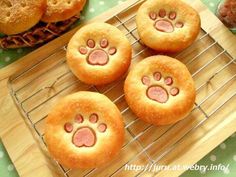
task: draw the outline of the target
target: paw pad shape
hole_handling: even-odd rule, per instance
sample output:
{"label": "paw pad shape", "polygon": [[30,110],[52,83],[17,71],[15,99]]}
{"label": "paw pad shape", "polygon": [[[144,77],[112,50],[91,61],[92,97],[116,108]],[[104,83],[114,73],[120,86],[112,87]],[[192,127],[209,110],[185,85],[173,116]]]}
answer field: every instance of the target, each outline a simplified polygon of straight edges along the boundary
{"label": "paw pad shape", "polygon": [[160,103],[166,103],[168,100],[170,95],[173,96],[173,97],[178,95],[179,93],[179,89],[176,87],[172,87],[173,83],[173,78],[169,76],[168,76],[165,78],[163,78],[161,73],[160,72],[156,72],[153,74],[153,78],[151,81],[151,78],[147,76],[143,76],[141,80],[143,84],[144,85],[148,86],[146,93],[147,97],[150,99]]}
{"label": "paw pad shape", "polygon": [[[77,114],[74,119],[74,123],[68,122],[64,124],[64,129],[67,133],[71,133],[73,134],[72,139],[72,143],[77,147],[92,147],[96,144],[97,138],[96,134],[98,133],[102,133],[106,132],[107,128],[107,125],[104,123],[99,123],[96,130],[93,128],[89,126],[83,126],[84,121],[85,121],[82,115],[81,114]],[[89,124],[97,124],[99,120],[99,118],[97,114],[94,113],[90,115],[88,120],[89,122]],[[76,130],[75,127],[78,127]]]}
{"label": "paw pad shape", "polygon": [[175,21],[177,17],[177,13],[174,11],[170,11],[168,15],[167,12],[165,9],[160,9],[158,13],[154,12],[150,12],[149,15],[150,19],[155,21],[154,26],[158,31],[163,32],[170,33],[174,31],[176,26],[176,28],[182,28],[184,26],[183,22],[179,21],[175,22]]}
{"label": "paw pad shape", "polygon": [[109,41],[105,38],[104,38],[100,40],[99,44],[95,44],[97,43],[92,39],[88,39],[87,42],[86,46],[81,46],[79,49],[80,54],[88,56],[87,57],[87,63],[91,65],[106,65],[109,61],[109,57],[116,54],[117,50],[116,47],[108,47],[109,45]]}

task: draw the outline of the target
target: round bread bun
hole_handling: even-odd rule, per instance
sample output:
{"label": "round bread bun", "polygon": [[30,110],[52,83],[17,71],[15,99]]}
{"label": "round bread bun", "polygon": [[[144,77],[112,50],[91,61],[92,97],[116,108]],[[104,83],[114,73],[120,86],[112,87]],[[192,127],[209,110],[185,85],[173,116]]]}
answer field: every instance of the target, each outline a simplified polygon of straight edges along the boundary
{"label": "round bread bun", "polygon": [[80,13],[80,10],[81,12],[83,8],[86,3],[86,0],[47,0],[47,7],[46,11],[41,20],[45,22],[54,22],[63,21],[68,19],[75,15]]}
{"label": "round bread bun", "polygon": [[75,75],[82,81],[88,84],[98,85],[107,84],[114,81],[120,77],[128,70],[131,60],[132,50],[131,45],[126,37],[120,30],[113,26],[109,24],[105,23],[92,23],[87,25],[82,28],[73,36],[68,45],[67,50],[67,62],[70,68]]}
{"label": "round bread bun", "polygon": [[39,22],[46,8],[46,0],[17,0],[19,1],[11,0],[4,0],[0,1],[0,32],[5,34],[8,35],[17,34],[26,31],[35,25]]}
{"label": "round bread bun", "polygon": [[129,73],[125,81],[124,89],[126,101],[131,109],[138,117],[146,122],[156,125],[162,125],[171,124],[176,122],[184,118],[191,110],[193,108],[196,95],[195,90],[194,82],[186,66],[179,61],[173,58],[166,56],[159,55],[146,58],[135,66]]}
{"label": "round bread bun", "polygon": [[137,27],[139,35],[144,44],[153,49],[161,52],[165,52],[169,53],[178,52],[190,46],[197,37],[200,31],[200,18],[196,10],[195,10],[190,6],[180,0],[148,0],[142,4],[138,11],[136,19]]}
{"label": "round bread bun", "polygon": [[122,147],[124,140],[124,126],[123,119],[119,110],[108,98],[101,94],[93,92],[83,91],[66,96],[60,100],[51,111],[46,119],[45,136],[47,147],[50,153],[59,163],[68,168],[94,168],[111,161],[115,157]]}

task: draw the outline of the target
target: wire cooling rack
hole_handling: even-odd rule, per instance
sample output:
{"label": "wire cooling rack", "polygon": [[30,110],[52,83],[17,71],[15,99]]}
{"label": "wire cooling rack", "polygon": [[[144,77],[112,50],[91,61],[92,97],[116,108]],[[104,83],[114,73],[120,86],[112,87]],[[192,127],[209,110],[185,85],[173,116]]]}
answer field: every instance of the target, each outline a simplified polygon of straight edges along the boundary
{"label": "wire cooling rack", "polygon": [[[152,164],[156,164],[188,136],[191,132],[211,118],[212,119],[220,111],[224,110],[227,104],[232,104],[236,94],[236,70],[235,59],[212,38],[211,35],[201,30],[199,37],[189,48],[180,53],[171,55],[186,64],[192,75],[196,83],[197,97],[194,108],[188,116],[183,120],[172,125],[156,127],[141,121],[131,112],[124,99],[123,86],[124,76],[119,80],[114,83],[104,86],[97,87],[92,85],[87,85],[79,81],[71,72],[67,66],[65,58],[65,54],[66,46],[58,49],[52,54],[18,75],[11,77],[8,84],[13,98],[17,106],[40,142],[43,149],[46,150],[46,145],[44,141],[44,127],[45,119],[51,107],[59,97],[82,90],[88,90],[102,93],[109,97],[117,106],[120,110],[125,120],[126,138],[120,154],[111,163],[100,168],[81,170],[82,169],[74,170],[68,169],[56,162],[63,175],[68,177],[77,176],[100,176],[99,173],[108,176],[145,176],[144,169],[140,171],[125,171],[126,164],[137,164],[141,165]],[[110,18],[108,22],[123,31],[131,43],[133,48],[132,65],[134,65],[145,57],[152,55],[156,53],[144,45],[138,36],[135,21],[136,11],[139,6],[133,6]]]}

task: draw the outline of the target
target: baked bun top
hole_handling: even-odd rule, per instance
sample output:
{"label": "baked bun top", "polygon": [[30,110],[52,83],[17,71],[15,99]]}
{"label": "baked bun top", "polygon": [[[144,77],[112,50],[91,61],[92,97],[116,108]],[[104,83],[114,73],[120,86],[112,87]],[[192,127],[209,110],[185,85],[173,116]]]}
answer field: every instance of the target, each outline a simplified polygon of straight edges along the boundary
{"label": "baked bun top", "polygon": [[196,94],[195,89],[194,82],[186,66],[179,61],[173,58],[166,56],[160,55],[149,57],[139,63],[131,69],[126,79],[124,88],[125,92],[125,97],[130,107],[136,114],[140,118],[150,123],[157,125],[163,125],[176,122],[184,117],[192,108],[194,104]]}
{"label": "baked bun top", "polygon": [[67,62],[70,68],[75,75],[82,81],[88,84],[92,84],[97,85],[107,84],[119,78],[123,74],[127,71],[131,61],[132,49],[131,45],[129,41],[123,33],[117,28],[109,24],[105,23],[92,23],[80,28],[71,39],[68,45],[67,50]]}
{"label": "baked bun top", "polygon": [[142,4],[137,13],[136,21],[137,25],[138,32],[143,42],[149,47],[153,49],[158,51],[171,52],[177,52],[184,49],[192,43],[198,35],[200,28],[200,19],[199,15],[197,11],[187,4],[180,0],[148,0]]}
{"label": "baked bun top", "polygon": [[17,34],[26,31],[35,25],[39,22],[46,8],[46,0],[1,0],[0,3],[0,32],[1,32],[8,35]]}
{"label": "baked bun top", "polygon": [[113,103],[105,96],[98,93],[85,91],[81,91],[67,96],[60,100],[54,107],[46,119],[45,136],[45,140],[49,151],[54,158],[61,164],[69,168],[93,168],[110,161],[120,150],[124,141],[124,126],[123,119],[119,110],[114,103]]}
{"label": "baked bun top", "polygon": [[47,22],[54,22],[63,21],[70,18],[70,17],[74,16],[80,12],[83,8],[86,2],[86,0],[47,0],[47,8],[45,13],[42,18],[42,21]]}

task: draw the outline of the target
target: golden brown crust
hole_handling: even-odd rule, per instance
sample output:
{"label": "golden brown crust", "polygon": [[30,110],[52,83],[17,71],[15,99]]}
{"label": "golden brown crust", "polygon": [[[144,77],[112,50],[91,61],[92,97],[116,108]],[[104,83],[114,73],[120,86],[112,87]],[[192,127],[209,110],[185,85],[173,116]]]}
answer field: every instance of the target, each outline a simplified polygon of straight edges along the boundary
{"label": "golden brown crust", "polygon": [[[67,52],[67,61],[70,68],[75,75],[82,81],[88,84],[100,85],[109,83],[114,81],[123,75],[127,71],[131,61],[132,49],[130,44],[128,40],[125,36],[120,30],[113,26],[106,23],[94,23],[87,25],[82,28],[73,36],[68,45]],[[100,42],[104,38],[108,39],[109,44],[106,49],[102,49],[107,51],[110,48],[115,47],[118,51],[113,55],[109,55],[109,62],[103,66],[99,65],[92,65],[87,62],[87,58],[90,53],[96,49],[101,49]],[[90,49],[87,45],[87,40],[92,39],[95,41],[96,45],[94,49]],[[79,47],[84,46],[88,49],[88,53],[86,55],[82,55],[79,51]]]}
{"label": "golden brown crust", "polygon": [[[165,52],[177,52],[182,50],[191,45],[198,35],[200,28],[200,18],[196,10],[191,7],[182,1],[180,0],[176,1],[176,0],[149,0],[142,4],[142,5],[139,9],[137,15],[136,20],[138,32],[143,42],[149,47],[155,50]],[[152,12],[159,13],[160,9],[166,9],[166,15],[164,19],[171,21],[174,26],[178,22],[183,22],[184,26],[181,28],[175,28],[173,32],[169,33],[159,31],[154,27],[155,21],[156,21],[162,18],[158,15],[157,20],[153,20],[148,16]],[[176,19],[172,20],[168,19],[169,12],[176,12]]]}
{"label": "golden brown crust", "polygon": [[33,0],[35,1],[29,0],[21,0],[17,1],[13,0],[8,0],[6,1],[0,1],[0,32],[1,32],[8,35],[17,34],[26,31],[35,25],[39,22],[46,8],[46,0]]}
{"label": "golden brown crust", "polygon": [[[101,165],[110,161],[120,150],[123,144],[124,140],[124,128],[123,119],[119,110],[108,98],[101,94],[92,92],[87,92],[83,91],[65,97],[58,102],[53,109],[46,119],[45,136],[45,140],[49,151],[54,158],[61,164],[69,168],[92,168],[97,167]],[[90,147],[76,147],[72,142],[72,134],[75,132],[69,133],[65,132],[64,128],[64,124],[68,122],[73,123],[74,126],[77,126],[77,129],[84,126],[93,128],[96,133],[96,142],[94,146]],[[99,119],[97,124],[91,124],[88,120],[89,115],[93,114],[93,112],[97,114]],[[74,122],[74,118],[76,114],[80,114],[83,116],[84,120],[83,124],[78,124]],[[98,123],[105,123],[107,126],[107,130],[103,133],[98,132],[97,127]]]}
{"label": "golden brown crust", "polygon": [[[125,97],[128,104],[133,112],[141,119],[149,123],[157,125],[164,125],[174,123],[184,118],[191,110],[194,104],[195,98],[196,96],[194,82],[186,66],[179,61],[173,58],[166,56],[159,55],[146,58],[134,67],[129,73],[125,81],[124,89],[125,93]],[[169,100],[165,103],[160,103],[156,101],[149,99],[146,94],[148,86],[144,85],[141,80],[143,76],[148,76],[151,81],[151,85],[159,85],[166,89],[169,92],[171,88],[177,87],[179,89],[179,93],[176,97],[169,94]],[[169,76],[173,78],[173,84],[170,86],[165,85],[163,79]],[[160,81],[156,81],[153,77],[154,72],[159,72],[162,74],[162,78]]]}
{"label": "golden brown crust", "polygon": [[80,10],[81,12],[83,8],[86,3],[86,0],[48,0],[47,3],[47,7],[46,11],[41,20],[45,22],[54,22],[63,21],[68,19],[75,15],[80,13]]}

